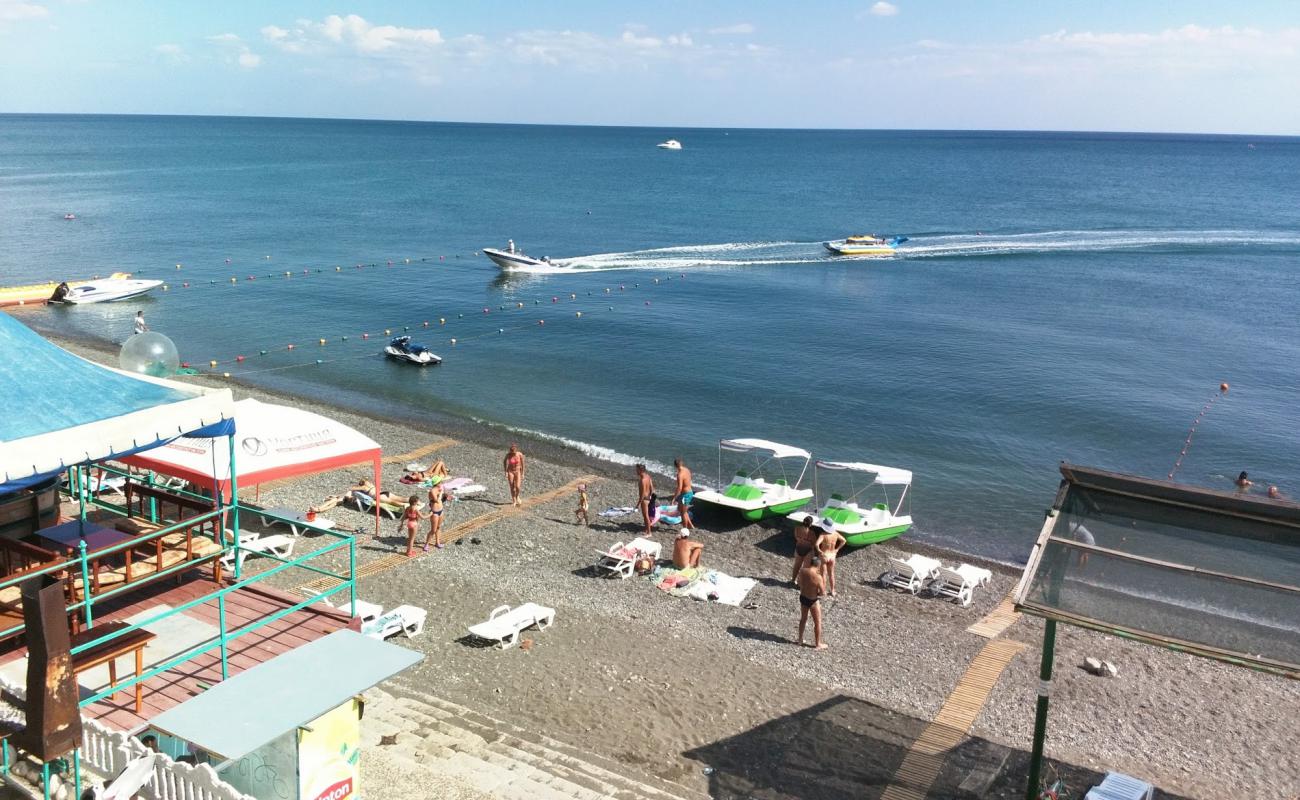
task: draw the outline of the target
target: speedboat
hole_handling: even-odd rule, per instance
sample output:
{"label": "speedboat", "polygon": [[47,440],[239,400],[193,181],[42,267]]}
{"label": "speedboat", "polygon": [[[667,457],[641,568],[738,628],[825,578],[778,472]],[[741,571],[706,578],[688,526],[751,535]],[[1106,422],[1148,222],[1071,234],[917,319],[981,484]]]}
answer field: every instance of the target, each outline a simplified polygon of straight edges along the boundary
{"label": "speedboat", "polygon": [[[817,518],[831,520],[836,531],[843,535],[850,546],[861,546],[881,542],[898,536],[910,529],[912,522],[909,493],[912,475],[909,470],[857,462],[839,462],[818,460],[815,464],[814,483],[820,496],[823,471],[848,472],[851,485],[847,494],[831,493],[820,505]],[[788,519],[801,523],[807,515],[806,511],[789,514]],[[854,475],[871,477],[860,482],[853,479]]]}
{"label": "speedboat", "polygon": [[117,301],[140,296],[162,285],[164,281],[120,278],[108,278],[86,282],[75,286],[60,284],[50,298],[51,302],[60,302],[72,304],[84,304]]}
{"label": "speedboat", "polygon": [[403,335],[393,338],[385,348],[384,353],[389,357],[397,360],[422,366],[440,365],[442,359],[423,345],[412,343],[410,336]]}
{"label": "speedboat", "polygon": [[661,149],[674,150],[682,150],[682,145],[678,140],[670,139],[658,144],[657,147]]}
{"label": "speedboat", "polygon": [[[755,466],[737,470],[731,482],[720,491],[703,489],[695,493],[695,500],[739,511],[746,520],[755,521],[770,516],[787,514],[807,504],[814,496],[814,491],[800,487],[812,457],[808,451],[795,447],[759,439],[725,439],[719,442],[719,464],[721,465],[723,452],[744,453]],[[799,471],[787,470],[787,465],[797,465]],[[721,472],[717,483],[721,484]]]}
{"label": "speedboat", "polygon": [[871,235],[854,235],[841,240],[824,242],[824,247],[829,251],[838,255],[893,255],[898,245],[908,241],[907,237],[898,236],[888,239]]}
{"label": "speedboat", "polygon": [[63,219],[69,221],[75,220],[76,218],[75,214],[71,213],[68,213],[64,215]]}
{"label": "speedboat", "polygon": [[501,268],[506,270],[527,267],[551,266],[549,257],[536,258],[530,257],[520,251],[489,248],[483,248],[482,252]]}

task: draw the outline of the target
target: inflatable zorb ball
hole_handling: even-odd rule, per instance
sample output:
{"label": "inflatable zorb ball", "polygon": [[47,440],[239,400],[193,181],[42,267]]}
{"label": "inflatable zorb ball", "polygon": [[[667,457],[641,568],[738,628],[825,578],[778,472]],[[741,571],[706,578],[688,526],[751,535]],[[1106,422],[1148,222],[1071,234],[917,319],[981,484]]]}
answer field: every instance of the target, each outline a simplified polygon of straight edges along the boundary
{"label": "inflatable zorb ball", "polygon": [[119,365],[124,371],[139,373],[155,377],[165,377],[175,375],[180,364],[177,350],[173,342],[163,334],[151,331],[133,335],[124,342],[119,355]]}

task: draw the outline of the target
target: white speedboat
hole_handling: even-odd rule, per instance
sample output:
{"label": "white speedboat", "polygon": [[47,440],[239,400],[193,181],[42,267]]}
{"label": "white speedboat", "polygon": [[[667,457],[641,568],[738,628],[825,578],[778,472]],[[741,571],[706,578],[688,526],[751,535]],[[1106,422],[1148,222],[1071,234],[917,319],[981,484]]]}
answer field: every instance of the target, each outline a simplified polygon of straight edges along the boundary
{"label": "white speedboat", "polygon": [[682,145],[678,140],[670,139],[658,144],[657,147],[661,149],[674,150],[682,150]]}
{"label": "white speedboat", "polygon": [[[843,535],[850,547],[872,544],[899,536],[912,526],[909,492],[913,474],[908,470],[857,462],[839,462],[818,460],[815,464],[814,483],[819,498],[823,496],[823,471],[848,473],[850,485],[847,494],[830,493],[820,505],[816,518],[831,520],[837,532]],[[789,519],[801,523],[808,513],[800,511],[788,515]],[[859,484],[854,475],[870,476]]]}
{"label": "white speedboat", "polygon": [[[732,439],[719,442],[719,474],[721,469],[723,451],[747,454],[755,465],[751,468],[737,470],[731,482],[720,491],[705,489],[695,492],[695,500],[737,510],[748,520],[756,521],[769,516],[787,514],[807,504],[814,497],[814,491],[800,487],[812,455],[806,450],[760,439]],[[786,463],[798,463],[798,473],[786,470]]]}
{"label": "white speedboat", "polygon": [[70,287],[63,291],[63,285],[59,287],[51,298],[51,302],[60,302],[72,304],[83,304],[116,301],[140,296],[162,285],[162,280],[149,280],[114,278],[94,280]]}
{"label": "white speedboat", "polygon": [[406,335],[393,338],[385,348],[385,353],[389,358],[421,366],[431,366],[440,364],[442,359],[431,351],[424,345],[412,343],[411,337]]}
{"label": "white speedboat", "polygon": [[872,235],[854,235],[842,240],[824,242],[824,247],[835,255],[883,255],[887,256],[895,254],[898,245],[908,241],[908,237],[896,236],[888,239]]}
{"label": "white speedboat", "polygon": [[501,268],[506,270],[519,268],[545,266],[551,266],[549,257],[535,258],[531,257],[517,250],[507,249],[483,248],[482,252]]}

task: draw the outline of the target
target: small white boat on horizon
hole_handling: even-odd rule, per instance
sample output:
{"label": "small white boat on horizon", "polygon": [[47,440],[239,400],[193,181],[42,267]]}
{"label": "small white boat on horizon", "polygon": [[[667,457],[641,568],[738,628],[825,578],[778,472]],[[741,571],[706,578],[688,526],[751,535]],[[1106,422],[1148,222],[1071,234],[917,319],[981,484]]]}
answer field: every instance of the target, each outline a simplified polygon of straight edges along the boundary
{"label": "small white boat on horizon", "polygon": [[658,148],[670,150],[682,150],[682,145],[678,140],[670,139],[656,145]]}
{"label": "small white boat on horizon", "polygon": [[163,280],[151,280],[116,278],[108,278],[86,282],[68,289],[61,285],[51,298],[51,302],[59,302],[71,304],[85,304],[123,300],[142,295],[162,285]]}

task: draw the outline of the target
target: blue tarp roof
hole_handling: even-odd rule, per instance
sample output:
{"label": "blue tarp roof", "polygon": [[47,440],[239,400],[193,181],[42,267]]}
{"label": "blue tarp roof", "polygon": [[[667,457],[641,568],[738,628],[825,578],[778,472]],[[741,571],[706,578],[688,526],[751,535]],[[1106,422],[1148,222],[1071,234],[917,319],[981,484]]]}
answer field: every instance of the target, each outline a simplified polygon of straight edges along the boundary
{"label": "blue tarp roof", "polygon": [[75,464],[115,458],[162,444],[181,435],[226,435],[233,431],[233,404],[228,390],[210,391],[171,382],[142,379],[97,365],[52,344],[6,313],[0,313],[0,495],[39,482]]}

